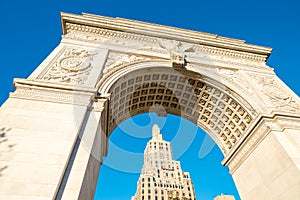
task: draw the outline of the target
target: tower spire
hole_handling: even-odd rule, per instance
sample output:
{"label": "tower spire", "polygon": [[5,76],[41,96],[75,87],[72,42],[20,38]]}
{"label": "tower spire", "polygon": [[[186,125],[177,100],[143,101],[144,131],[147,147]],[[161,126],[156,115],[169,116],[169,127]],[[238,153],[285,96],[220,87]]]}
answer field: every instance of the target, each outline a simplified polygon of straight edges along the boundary
{"label": "tower spire", "polygon": [[152,128],[152,139],[157,140],[162,140],[162,134],[160,134],[160,129],[158,125],[156,124],[154,124]]}
{"label": "tower spire", "polygon": [[160,134],[160,129],[158,125],[156,124],[154,124],[152,128],[152,136],[154,136]]}

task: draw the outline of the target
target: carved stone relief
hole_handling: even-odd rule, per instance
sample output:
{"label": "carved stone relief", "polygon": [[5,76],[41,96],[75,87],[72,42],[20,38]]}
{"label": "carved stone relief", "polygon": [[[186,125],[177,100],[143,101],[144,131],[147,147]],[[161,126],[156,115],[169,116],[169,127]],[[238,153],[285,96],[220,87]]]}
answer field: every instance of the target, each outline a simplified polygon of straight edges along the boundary
{"label": "carved stone relief", "polygon": [[186,53],[189,52],[194,52],[193,46],[179,41],[170,40],[166,40],[160,39],[162,40],[158,40],[158,43],[161,48],[166,49],[170,56],[170,59],[174,67],[184,67],[184,66],[186,63]]}
{"label": "carved stone relief", "polygon": [[243,92],[248,95],[252,95],[253,93],[252,89],[249,86],[249,84],[245,79],[239,70],[224,69],[220,69],[219,72],[222,78],[228,81],[233,85]]}
{"label": "carved stone relief", "polygon": [[258,84],[261,89],[262,93],[267,96],[273,107],[277,108],[278,110],[289,111],[298,111],[300,107],[299,106],[299,105],[293,97],[274,79],[274,77],[263,76],[257,75],[250,75],[251,78]]}
{"label": "carved stone relief", "polygon": [[71,48],[66,48],[62,54],[55,62],[45,74],[42,78],[42,80],[44,80],[54,82],[59,82],[66,83],[74,85],[83,85],[88,78],[88,76],[90,73],[92,66],[91,61],[92,63],[94,54],[87,50]]}
{"label": "carved stone relief", "polygon": [[131,64],[136,63],[140,61],[147,61],[151,60],[151,58],[143,56],[135,55],[123,54],[112,52],[110,53],[109,53],[105,66],[103,73],[105,74],[110,72],[112,70],[116,70],[120,68],[122,66],[127,64]]}
{"label": "carved stone relief", "polygon": [[174,58],[174,62],[182,63],[185,57],[188,61],[188,58],[198,59],[206,55],[209,55],[208,59],[212,60],[219,65],[232,66],[232,68],[240,68],[258,70],[271,70],[265,63],[266,57],[245,52],[241,52],[225,49],[192,43],[173,41],[175,40],[160,39],[153,37],[140,35],[131,33],[127,33],[82,25],[66,23],[67,33],[64,38],[74,39],[78,40],[124,48],[131,48],[137,50],[148,51],[163,54],[170,54],[170,58]]}
{"label": "carved stone relief", "polygon": [[81,41],[96,42],[96,43],[103,42],[103,39],[99,37],[98,38],[95,34],[95,36],[84,34],[68,33],[70,34],[64,35],[63,36],[64,38],[71,39],[75,39]]}

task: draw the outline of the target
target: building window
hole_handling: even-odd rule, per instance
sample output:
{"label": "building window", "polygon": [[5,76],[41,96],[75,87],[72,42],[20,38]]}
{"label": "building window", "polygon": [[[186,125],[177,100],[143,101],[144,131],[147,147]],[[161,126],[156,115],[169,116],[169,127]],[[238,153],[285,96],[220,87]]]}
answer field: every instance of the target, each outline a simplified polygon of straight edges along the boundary
{"label": "building window", "polygon": [[148,196],[148,200],[152,199],[151,198],[151,196]]}
{"label": "building window", "polygon": [[151,192],[151,190],[149,188],[148,191],[149,195]]}
{"label": "building window", "polygon": [[164,191],[162,189],[161,192],[162,196],[164,193]]}
{"label": "building window", "polygon": [[144,178],[142,178],[142,182],[144,182]]}
{"label": "building window", "polygon": [[150,177],[148,177],[148,182],[150,182]]}

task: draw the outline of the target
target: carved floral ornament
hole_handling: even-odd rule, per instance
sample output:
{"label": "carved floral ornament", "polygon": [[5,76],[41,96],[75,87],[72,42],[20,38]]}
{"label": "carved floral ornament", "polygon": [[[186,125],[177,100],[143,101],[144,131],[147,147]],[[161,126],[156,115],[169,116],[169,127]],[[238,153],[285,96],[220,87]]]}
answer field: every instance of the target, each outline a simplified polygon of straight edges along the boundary
{"label": "carved floral ornament", "polygon": [[65,83],[83,85],[88,78],[88,76],[90,73],[92,67],[91,63],[93,59],[93,54],[89,51],[81,49],[70,48],[66,48],[60,57],[55,62],[45,74],[42,78],[44,80],[56,82],[61,82]]}

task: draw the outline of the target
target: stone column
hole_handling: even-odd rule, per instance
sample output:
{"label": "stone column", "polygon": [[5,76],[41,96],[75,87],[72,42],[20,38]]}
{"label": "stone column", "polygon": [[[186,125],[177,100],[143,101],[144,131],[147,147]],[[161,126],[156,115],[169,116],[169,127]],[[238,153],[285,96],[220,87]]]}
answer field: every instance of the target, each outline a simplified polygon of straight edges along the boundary
{"label": "stone column", "polygon": [[107,152],[107,142],[108,136],[106,135],[107,131],[107,126],[106,122],[107,114],[107,99],[98,99],[93,104],[88,111],[87,116],[84,122],[75,146],[73,150],[71,158],[68,164],[67,170],[65,172],[63,180],[60,186],[58,194],[55,199],[93,199],[96,188],[100,167],[102,163],[103,157]]}
{"label": "stone column", "polygon": [[297,199],[300,195],[300,120],[299,116],[276,116],[273,118],[263,118],[253,131],[249,135],[245,142],[240,147],[227,163],[223,164],[228,165],[240,195],[241,199],[245,200],[260,199]]}

